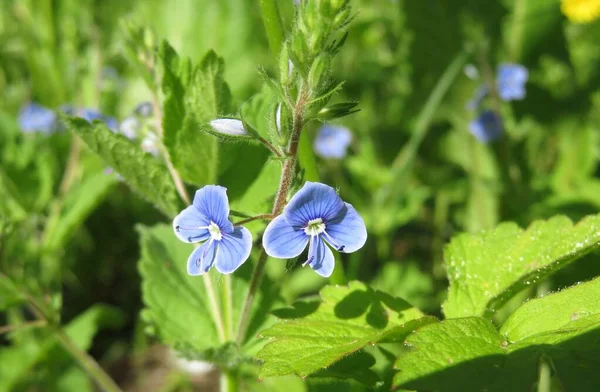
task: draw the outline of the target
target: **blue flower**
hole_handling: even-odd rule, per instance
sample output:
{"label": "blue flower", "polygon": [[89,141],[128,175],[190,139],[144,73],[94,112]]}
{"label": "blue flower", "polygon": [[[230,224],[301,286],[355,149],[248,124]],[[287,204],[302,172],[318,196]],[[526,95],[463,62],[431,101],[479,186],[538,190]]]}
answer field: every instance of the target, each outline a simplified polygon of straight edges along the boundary
{"label": "blue flower", "polygon": [[144,118],[153,116],[153,106],[151,102],[147,101],[145,101],[137,105],[134,109],[134,113],[139,116]]}
{"label": "blue flower", "polygon": [[331,125],[323,125],[319,130],[313,146],[316,153],[323,158],[328,158],[341,159],[346,155],[348,146],[349,146],[352,140],[352,135],[348,129],[344,127]]}
{"label": "blue flower", "polygon": [[27,133],[34,132],[50,133],[55,131],[58,125],[56,112],[38,104],[34,103],[30,103],[23,107],[19,114],[18,119],[19,124],[22,130]]}
{"label": "blue flower", "polygon": [[190,243],[205,242],[194,250],[188,259],[187,266],[187,272],[191,275],[201,275],[209,271],[214,265],[218,271],[224,274],[231,274],[246,261],[250,255],[252,243],[251,233],[245,228],[240,226],[235,227],[229,219],[229,206],[225,187],[209,185],[197,190],[192,205],[183,210],[173,221],[174,232],[180,240]]}
{"label": "blue flower", "polygon": [[497,76],[497,87],[500,98],[505,101],[520,100],[524,98],[526,93],[525,86],[528,79],[528,71],[524,66],[517,64],[501,64],[498,69]]}
{"label": "blue flower", "polygon": [[129,116],[122,120],[119,126],[119,132],[129,139],[134,141],[138,137],[138,133],[141,131],[142,125],[138,118],[134,116]]}
{"label": "blue flower", "polygon": [[307,261],[302,265],[307,264],[321,276],[328,277],[332,274],[335,262],[333,254],[327,244],[333,247],[339,252],[350,253],[359,249],[365,244],[367,237],[365,223],[353,206],[343,201],[332,187],[319,183],[307,182],[292,198],[282,214],[269,223],[263,237],[263,246],[267,254],[272,257],[285,259],[299,256],[308,244],[309,248]]}
{"label": "blue flower", "polygon": [[490,142],[500,137],[503,130],[501,118],[492,111],[486,110],[481,113],[478,118],[472,121],[469,125],[470,132],[480,141],[484,143]]}
{"label": "blue flower", "polygon": [[78,115],[82,118],[91,123],[95,120],[99,120],[104,122],[108,127],[108,128],[114,132],[116,132],[118,128],[118,123],[116,119],[112,117],[106,116],[92,109],[84,108],[78,111]]}

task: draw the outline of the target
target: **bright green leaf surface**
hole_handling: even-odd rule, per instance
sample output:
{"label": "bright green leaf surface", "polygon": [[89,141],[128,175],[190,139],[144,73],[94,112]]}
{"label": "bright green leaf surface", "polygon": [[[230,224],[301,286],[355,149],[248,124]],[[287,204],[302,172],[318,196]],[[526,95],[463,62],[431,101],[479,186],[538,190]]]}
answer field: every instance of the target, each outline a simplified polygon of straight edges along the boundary
{"label": "bright green leaf surface", "polygon": [[576,259],[600,246],[600,215],[587,217],[575,226],[567,217],[559,216],[546,221],[536,221],[525,231],[513,223],[503,223],[494,230],[475,234],[461,234],[453,239],[444,252],[450,283],[448,299],[442,308],[447,318],[482,315],[497,309],[515,294],[524,288],[542,279]]}
{"label": "bright green leaf surface", "polygon": [[277,315],[290,320],[284,320],[261,333],[263,337],[272,338],[256,356],[264,362],[260,372],[260,377],[266,377],[293,374],[305,376],[327,367],[367,345],[382,341],[402,341],[406,335],[421,325],[432,322],[432,318],[422,318],[422,313],[404,301],[381,292],[372,290],[360,282],[352,282],[347,286],[327,286],[321,292],[321,302],[299,302],[294,309],[286,309],[279,311]]}
{"label": "bright green leaf surface", "polygon": [[500,331],[511,342],[519,341],[535,334],[559,329],[573,321],[591,316],[600,314],[600,277],[595,280],[575,286],[561,292],[532,300],[518,308],[503,325]]}
{"label": "bright green leaf surface", "polygon": [[179,210],[179,201],[176,189],[166,167],[156,158],[146,153],[123,136],[111,132],[103,123],[97,122],[93,125],[82,119],[71,118],[65,120],[68,128],[79,135],[86,143],[90,149],[102,157],[110,167],[114,168],[119,174],[123,176],[128,184],[143,197],[155,205],[168,216],[174,216]]}
{"label": "bright green leaf surface", "polygon": [[489,320],[477,317],[451,319],[424,327],[406,338],[407,352],[399,357],[396,365],[399,371],[394,380],[395,384],[405,388],[423,390],[466,391],[489,391],[530,390],[537,378],[538,366],[541,359],[551,364],[558,378],[566,390],[597,391],[600,387],[600,380],[595,373],[600,363],[596,354],[600,348],[600,307],[598,299],[600,278],[590,282],[572,287],[561,292],[530,301],[519,308],[508,320],[499,333]]}

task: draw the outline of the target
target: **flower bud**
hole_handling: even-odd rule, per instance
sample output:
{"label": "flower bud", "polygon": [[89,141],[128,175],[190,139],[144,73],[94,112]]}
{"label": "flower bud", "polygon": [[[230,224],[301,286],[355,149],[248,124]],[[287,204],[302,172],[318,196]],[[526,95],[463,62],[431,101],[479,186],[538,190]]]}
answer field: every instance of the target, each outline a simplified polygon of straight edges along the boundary
{"label": "flower bud", "polygon": [[328,57],[321,55],[315,59],[311,67],[309,72],[308,79],[309,84],[313,89],[317,89],[328,75],[330,66],[330,61]]}
{"label": "flower bud", "polygon": [[224,119],[216,119],[211,121],[210,124],[212,128],[216,134],[228,137],[251,137],[244,127],[242,121],[233,119],[222,118]]}

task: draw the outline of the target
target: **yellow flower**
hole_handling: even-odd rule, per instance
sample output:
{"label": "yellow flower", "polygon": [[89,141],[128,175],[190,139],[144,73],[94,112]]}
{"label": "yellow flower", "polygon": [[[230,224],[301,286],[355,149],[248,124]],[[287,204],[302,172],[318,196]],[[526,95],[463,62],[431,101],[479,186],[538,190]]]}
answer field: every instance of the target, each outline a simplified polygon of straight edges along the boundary
{"label": "yellow flower", "polygon": [[588,23],[600,17],[600,0],[562,0],[561,11],[567,16],[570,21],[577,23]]}

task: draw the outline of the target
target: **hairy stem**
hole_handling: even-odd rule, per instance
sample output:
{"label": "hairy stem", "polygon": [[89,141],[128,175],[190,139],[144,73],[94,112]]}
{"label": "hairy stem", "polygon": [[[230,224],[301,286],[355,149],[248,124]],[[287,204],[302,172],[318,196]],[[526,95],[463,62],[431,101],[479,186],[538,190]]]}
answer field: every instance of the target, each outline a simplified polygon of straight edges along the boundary
{"label": "hairy stem", "polygon": [[[276,194],[272,212],[272,219],[281,214],[287,202],[287,196],[294,178],[301,132],[304,125],[304,107],[306,103],[307,93],[305,89],[301,88],[294,110],[292,135],[291,135],[287,153],[288,158],[284,161],[279,184],[278,190]],[[265,270],[267,255],[264,249],[262,249],[251,279],[247,297],[242,311],[238,331],[236,342],[241,345],[244,340],[250,320],[251,311],[256,294],[260,286]]]}
{"label": "hairy stem", "polygon": [[235,223],[234,225],[237,226],[241,225],[257,220],[270,220],[274,217],[273,216],[272,214],[263,214],[259,215],[253,216]]}

